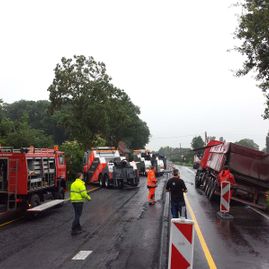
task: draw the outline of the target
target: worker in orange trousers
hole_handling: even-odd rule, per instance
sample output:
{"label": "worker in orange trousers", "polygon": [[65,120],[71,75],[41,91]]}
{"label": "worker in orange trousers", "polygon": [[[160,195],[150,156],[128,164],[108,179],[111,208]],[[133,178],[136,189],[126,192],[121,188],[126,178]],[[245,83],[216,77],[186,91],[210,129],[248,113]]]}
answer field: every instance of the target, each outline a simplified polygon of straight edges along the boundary
{"label": "worker in orange trousers", "polygon": [[234,190],[231,189],[234,188],[236,186],[236,182],[234,176],[229,169],[229,167],[225,165],[223,169],[223,171],[222,169],[218,175],[218,177],[220,184],[225,181],[226,181],[230,182],[231,190],[231,197],[233,194]]}
{"label": "worker in orange trousers", "polygon": [[148,201],[150,205],[152,205],[156,203],[155,198],[155,192],[157,185],[157,179],[155,173],[155,168],[152,166],[150,170],[148,171],[147,175],[147,179],[148,197]]}

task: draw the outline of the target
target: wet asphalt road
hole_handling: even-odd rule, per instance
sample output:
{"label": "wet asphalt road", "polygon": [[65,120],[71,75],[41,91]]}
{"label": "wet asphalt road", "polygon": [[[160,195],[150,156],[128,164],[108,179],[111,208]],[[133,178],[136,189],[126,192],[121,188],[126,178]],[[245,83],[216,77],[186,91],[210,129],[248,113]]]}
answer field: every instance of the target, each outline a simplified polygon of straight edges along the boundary
{"label": "wet asphalt road", "polygon": [[[164,178],[160,179],[156,195],[157,202],[155,206],[148,206],[146,199],[147,190],[145,184],[145,178],[141,178],[140,188],[119,190],[113,189],[102,189],[91,193],[92,201],[85,204],[81,222],[85,233],[71,237],[70,231],[73,215],[73,210],[69,201],[63,207],[51,210],[33,220],[23,220],[0,230],[0,268],[8,269],[31,268],[73,268],[148,268],[158,268],[162,220],[163,204],[162,199],[164,182]],[[94,251],[85,260],[75,261],[71,259],[81,250],[87,250]]]}
{"label": "wet asphalt road", "polygon": [[[91,193],[92,201],[85,204],[81,222],[86,232],[74,237],[70,236],[70,229],[73,217],[73,210],[69,202],[62,207],[48,211],[47,213],[32,220],[23,220],[0,229],[0,268],[8,269],[33,268],[71,268],[128,268],[141,269],[158,268],[160,257],[165,261],[165,255],[160,256],[163,217],[164,201],[169,199],[163,191],[165,178],[160,179],[156,195],[157,203],[153,208],[147,204],[146,198],[147,190],[145,184],[145,178],[141,178],[140,188],[119,190],[113,189],[109,190],[103,189]],[[205,196],[194,188],[194,170],[184,167],[179,167],[182,177],[185,181],[188,188],[187,197],[195,214],[198,223],[217,268],[226,269],[269,269],[269,219],[240,204],[232,204],[231,213],[235,219],[231,221],[224,221],[219,219],[216,214],[219,206],[217,201],[209,202]],[[205,269],[210,268],[207,262],[198,237],[195,231],[194,258],[194,269]],[[93,251],[85,260],[73,262],[72,258],[81,250],[88,250]]]}
{"label": "wet asphalt road", "polygon": [[[241,204],[232,203],[230,212],[235,219],[231,221],[226,221],[219,219],[216,215],[219,208],[217,201],[209,202],[205,196],[201,192],[196,190],[194,186],[188,183],[194,183],[194,170],[184,167],[179,167],[182,177],[187,183],[188,192],[187,197],[196,216],[199,225],[217,267],[223,269],[269,269],[269,216],[263,216],[255,212],[248,207]],[[199,241],[196,235],[195,241],[194,260],[194,268],[202,269],[209,268]]]}

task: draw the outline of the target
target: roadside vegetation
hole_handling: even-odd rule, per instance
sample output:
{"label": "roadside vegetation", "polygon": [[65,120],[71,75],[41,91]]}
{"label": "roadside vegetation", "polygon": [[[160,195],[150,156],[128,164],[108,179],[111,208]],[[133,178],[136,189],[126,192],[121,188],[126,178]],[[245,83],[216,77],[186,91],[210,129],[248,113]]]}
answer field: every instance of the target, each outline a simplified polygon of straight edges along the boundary
{"label": "roadside vegetation", "polygon": [[150,132],[146,122],[139,118],[140,112],[139,107],[134,104],[124,90],[118,88],[112,84],[112,79],[107,73],[105,63],[95,61],[93,57],[87,57],[80,55],[72,58],[62,58],[60,63],[57,64],[54,70],[54,78],[51,84],[48,88],[49,96],[49,100],[28,101],[22,100],[9,104],[0,99],[0,146],[10,146],[15,148],[26,147],[32,145],[36,147],[53,147],[53,145],[59,145],[61,149],[65,151],[67,162],[69,176],[74,177],[73,173],[78,170],[82,163],[83,153],[85,150],[95,146],[117,146],[121,140],[131,149],[145,147],[149,140]]}

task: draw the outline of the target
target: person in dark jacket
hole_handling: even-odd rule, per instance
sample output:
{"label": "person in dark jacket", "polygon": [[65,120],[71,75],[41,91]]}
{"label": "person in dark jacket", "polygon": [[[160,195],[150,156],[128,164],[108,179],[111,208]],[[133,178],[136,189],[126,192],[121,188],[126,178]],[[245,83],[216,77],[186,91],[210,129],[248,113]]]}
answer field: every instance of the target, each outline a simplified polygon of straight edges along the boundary
{"label": "person in dark jacket", "polygon": [[[170,196],[171,209],[172,217],[175,218],[179,218],[179,212],[181,217],[182,215],[182,207],[185,207],[185,202],[183,193],[188,191],[187,190],[187,189],[184,182],[180,177],[180,175],[178,169],[174,169],[173,172],[173,177],[169,179],[166,185],[166,190],[170,192],[171,198]],[[185,218],[187,218],[186,213],[186,209],[185,212]]]}

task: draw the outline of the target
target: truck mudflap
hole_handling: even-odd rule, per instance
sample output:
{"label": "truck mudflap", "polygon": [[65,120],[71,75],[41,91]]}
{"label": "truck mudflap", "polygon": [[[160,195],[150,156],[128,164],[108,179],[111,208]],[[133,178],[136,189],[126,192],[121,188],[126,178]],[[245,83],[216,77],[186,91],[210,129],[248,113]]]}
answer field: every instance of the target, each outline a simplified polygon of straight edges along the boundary
{"label": "truck mudflap", "polygon": [[54,199],[56,200],[52,200],[44,203],[35,207],[27,209],[27,212],[30,213],[34,213],[34,214],[43,212],[44,211],[59,205],[63,204],[66,201],[63,199]]}

